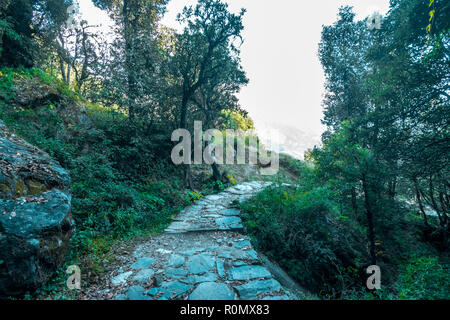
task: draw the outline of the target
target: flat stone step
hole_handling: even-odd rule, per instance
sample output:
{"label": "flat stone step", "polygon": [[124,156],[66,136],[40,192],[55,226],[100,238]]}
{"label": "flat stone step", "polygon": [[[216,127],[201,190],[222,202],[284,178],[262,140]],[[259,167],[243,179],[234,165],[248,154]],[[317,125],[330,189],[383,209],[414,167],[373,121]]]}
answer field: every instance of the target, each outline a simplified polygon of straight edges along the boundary
{"label": "flat stone step", "polygon": [[233,291],[225,284],[221,283],[211,282],[205,282],[207,283],[202,283],[193,291],[189,297],[189,300],[234,300],[235,298]]}
{"label": "flat stone step", "polygon": [[241,224],[240,226],[236,226],[228,228],[215,227],[207,228],[191,228],[183,230],[175,229],[171,229],[169,228],[165,230],[165,233],[170,234],[181,234],[188,233],[215,232],[223,231],[238,232],[244,232],[244,228]]}
{"label": "flat stone step", "polygon": [[234,287],[237,291],[241,299],[246,300],[256,300],[261,295],[271,293],[276,293],[281,292],[282,288],[279,282],[273,279],[267,280],[258,280],[249,282],[245,284]]}

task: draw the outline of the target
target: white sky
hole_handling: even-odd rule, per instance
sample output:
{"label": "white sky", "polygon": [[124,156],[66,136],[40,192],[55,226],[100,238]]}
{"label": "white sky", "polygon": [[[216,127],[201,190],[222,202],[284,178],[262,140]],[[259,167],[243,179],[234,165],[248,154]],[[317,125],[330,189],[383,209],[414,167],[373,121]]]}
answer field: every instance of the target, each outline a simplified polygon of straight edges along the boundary
{"label": "white sky", "polygon": [[[227,0],[231,11],[238,12],[241,7],[248,9],[243,22],[245,27],[243,34],[245,42],[241,49],[242,64],[251,83],[238,95],[243,108],[248,111],[258,127],[258,123],[276,123],[292,126],[302,131],[319,136],[323,130],[321,123],[324,80],[323,70],[318,59],[317,51],[323,25],[329,25],[337,20],[338,8],[342,5],[353,5],[358,19],[363,19],[375,10],[383,14],[387,12],[390,0],[317,0],[313,1],[299,0]],[[179,30],[179,25],[176,21],[176,16],[185,5],[195,4],[197,0],[170,0],[168,7],[168,11],[161,23]],[[86,20],[93,25],[107,20],[106,14],[95,8],[90,0],[79,0],[81,12]]]}

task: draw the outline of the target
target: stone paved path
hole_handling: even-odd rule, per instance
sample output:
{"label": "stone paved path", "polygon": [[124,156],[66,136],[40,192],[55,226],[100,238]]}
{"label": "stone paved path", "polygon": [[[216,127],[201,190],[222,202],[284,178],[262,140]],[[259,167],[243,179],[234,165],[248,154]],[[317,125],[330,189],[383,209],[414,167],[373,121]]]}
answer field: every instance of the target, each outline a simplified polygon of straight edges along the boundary
{"label": "stone paved path", "polygon": [[280,284],[262,264],[257,252],[253,248],[248,237],[242,233],[243,227],[239,211],[233,205],[250,197],[271,183],[251,182],[232,187],[219,194],[207,196],[194,205],[184,209],[162,235],[137,247],[134,253],[134,262],[117,271],[110,282],[121,293],[115,296],[115,300],[169,300],[173,299],[184,300],[278,300],[297,299],[294,295],[285,290]]}

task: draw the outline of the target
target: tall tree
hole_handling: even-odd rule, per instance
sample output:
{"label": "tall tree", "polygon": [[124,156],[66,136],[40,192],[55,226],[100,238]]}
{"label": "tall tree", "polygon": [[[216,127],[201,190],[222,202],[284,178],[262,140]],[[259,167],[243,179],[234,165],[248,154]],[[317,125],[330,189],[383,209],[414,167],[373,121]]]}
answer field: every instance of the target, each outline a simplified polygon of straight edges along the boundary
{"label": "tall tree", "polygon": [[343,121],[354,119],[365,114],[368,108],[365,97],[366,93],[364,85],[364,77],[368,70],[367,62],[365,60],[365,56],[371,42],[371,35],[364,21],[355,21],[355,15],[349,6],[339,8],[339,20],[331,26],[324,26],[322,33],[322,39],[319,45],[319,56],[325,72],[326,78],[326,82],[325,86],[327,91],[324,102],[325,109],[323,122],[330,129],[338,129]]}
{"label": "tall tree", "polygon": [[[185,7],[182,14],[177,17],[179,21],[187,24],[183,33],[178,35],[172,64],[174,72],[177,76],[180,99],[179,118],[179,127],[183,129],[189,129],[188,122],[188,112],[190,106],[202,109],[209,122],[219,115],[215,99],[225,95],[229,97],[248,81],[240,65],[239,56],[238,40],[242,41],[241,34],[243,27],[242,19],[245,12],[243,8],[239,14],[234,14],[228,11],[228,5],[219,0],[200,0],[195,8],[191,7]],[[185,167],[187,185],[192,188],[189,165]],[[217,169],[213,171],[218,175]]]}
{"label": "tall tree", "polygon": [[[440,224],[438,235],[448,246],[448,193],[449,141],[448,92],[449,75],[448,36],[448,6],[445,1],[435,1],[436,12],[433,19],[433,29],[427,31],[429,16],[428,4],[419,0],[391,0],[391,9],[383,20],[381,29],[368,31],[364,21],[353,21],[353,14],[346,8],[340,9],[340,20],[332,26],[324,27],[319,52],[325,71],[327,94],[324,101],[325,109],[324,123],[329,127],[323,138],[324,148],[315,152],[314,156],[324,176],[342,182],[336,187],[346,203],[351,198],[354,213],[359,212],[355,205],[362,202],[368,223],[368,236],[371,250],[372,262],[375,261],[374,250],[374,240],[377,236],[377,229],[382,231],[388,221],[394,221],[399,211],[388,209],[398,201],[397,195],[399,183],[403,190],[413,190],[402,195],[416,198],[425,223],[429,225],[424,208],[426,204],[437,213]],[[362,154],[357,150],[365,150]],[[359,157],[365,153],[367,157]]]}
{"label": "tall tree", "polygon": [[[165,11],[168,0],[94,0],[95,5],[103,9],[107,9],[117,26],[116,33],[117,37],[112,50],[112,59],[110,67],[106,69],[110,75],[105,74],[112,91],[116,93],[113,97],[118,98],[125,93],[125,99],[120,97],[119,105],[126,106],[129,117],[132,121],[139,115],[148,114],[152,104],[157,78],[158,65],[157,58],[159,56],[157,23]],[[125,78],[126,83],[122,82],[121,78]],[[124,84],[127,90],[123,93]]]}
{"label": "tall tree", "polygon": [[178,38],[176,53],[173,64],[181,77],[181,85],[180,128],[187,128],[187,119],[188,105],[193,97],[201,86],[207,85],[207,82],[220,82],[218,75],[226,71],[229,66],[229,59],[233,58],[233,54],[238,54],[238,49],[233,44],[236,39],[241,38],[241,33],[243,29],[242,18],[245,12],[243,8],[239,14],[233,14],[228,11],[228,5],[218,0],[200,0],[195,8],[189,7],[184,8],[183,13],[179,15],[178,20],[188,24],[183,33]]}
{"label": "tall tree", "polygon": [[4,0],[1,2],[0,21],[0,32],[2,48],[0,58],[0,65],[15,67],[23,66],[30,67],[34,65],[36,60],[39,55],[39,45],[36,40],[46,41],[55,38],[55,30],[61,28],[67,18],[67,8],[72,3],[71,0]]}

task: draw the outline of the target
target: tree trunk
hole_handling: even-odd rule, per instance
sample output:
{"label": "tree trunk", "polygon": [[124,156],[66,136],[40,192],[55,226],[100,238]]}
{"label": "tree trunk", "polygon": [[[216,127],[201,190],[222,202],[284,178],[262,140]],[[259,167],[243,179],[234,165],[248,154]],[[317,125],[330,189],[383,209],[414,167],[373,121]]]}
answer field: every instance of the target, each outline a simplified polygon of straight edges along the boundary
{"label": "tree trunk", "polygon": [[66,83],[69,85],[70,85],[71,69],[71,65],[69,62],[67,65],[67,69],[66,76],[67,74],[67,79]]}
{"label": "tree trunk", "polygon": [[[3,30],[0,30],[0,48],[3,48],[3,34],[4,34]],[[0,61],[3,61],[1,60],[2,56],[2,51],[4,50],[0,50]]]}
{"label": "tree trunk", "polygon": [[[187,107],[189,99],[189,92],[185,91],[184,90],[181,104],[180,123],[180,129],[187,129]],[[186,187],[190,189],[191,190],[193,190],[193,184],[191,172],[191,165],[189,164],[184,164],[185,182]]]}
{"label": "tree trunk", "polygon": [[67,80],[65,70],[64,62],[62,58],[60,56],[59,58],[59,65],[62,79],[66,84],[67,82]]}
{"label": "tree trunk", "polygon": [[365,203],[366,215],[368,222],[368,236],[370,248],[371,261],[372,265],[376,265],[376,254],[374,229],[373,214],[370,201],[369,194],[369,190],[367,182],[367,178],[364,174],[362,177],[363,191],[364,191]]}
{"label": "tree trunk", "polygon": [[358,208],[357,205],[357,200],[356,191],[356,187],[352,187],[351,192],[351,198],[353,211],[355,218],[357,215]]}
{"label": "tree trunk", "polygon": [[129,100],[128,111],[130,120],[134,120],[136,112],[136,107],[135,105],[137,96],[136,91],[136,79],[133,68],[132,64],[133,60],[134,46],[134,38],[132,25],[129,13],[132,10],[129,8],[130,2],[129,0],[123,0],[123,6],[122,13],[124,26],[124,30],[125,50],[126,50],[125,57],[125,63],[127,70],[128,99]]}
{"label": "tree trunk", "polygon": [[192,179],[191,168],[190,164],[185,164],[183,168],[184,168],[185,180],[185,184],[188,189],[193,190],[193,183]]}
{"label": "tree trunk", "polygon": [[397,181],[397,177],[395,176],[389,183],[389,196],[392,201],[395,197],[396,193]]}
{"label": "tree trunk", "polygon": [[187,107],[189,99],[189,92],[185,91],[184,90],[181,104],[180,123],[180,128],[183,129],[188,129],[186,128],[187,124]]}
{"label": "tree trunk", "polygon": [[425,226],[429,227],[428,219],[423,206],[419,189],[417,178],[414,178],[414,183],[416,195],[416,197],[419,207],[420,210],[423,215],[425,224]]}
{"label": "tree trunk", "polygon": [[440,224],[441,226],[445,226],[446,220],[445,222],[445,218],[441,213],[441,211],[435,199],[434,194],[433,177],[434,176],[430,175],[429,180],[429,196],[432,208],[437,212],[440,222]]}
{"label": "tree trunk", "polygon": [[222,181],[222,174],[220,170],[219,165],[215,162],[211,165],[213,172],[213,178],[217,181]]}

